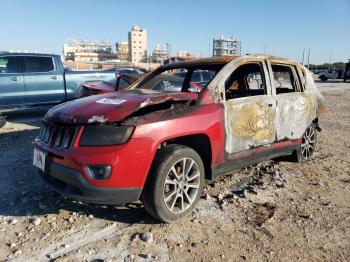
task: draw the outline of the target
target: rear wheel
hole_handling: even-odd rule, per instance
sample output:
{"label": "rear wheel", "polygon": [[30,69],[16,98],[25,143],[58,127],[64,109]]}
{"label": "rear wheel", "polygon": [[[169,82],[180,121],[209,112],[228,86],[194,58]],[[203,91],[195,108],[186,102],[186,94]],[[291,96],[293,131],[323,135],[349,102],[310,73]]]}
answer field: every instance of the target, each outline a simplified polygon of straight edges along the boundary
{"label": "rear wheel", "polygon": [[327,79],[327,77],[323,75],[322,75],[319,77],[321,81],[326,81]]}
{"label": "rear wheel", "polygon": [[204,182],[204,167],[201,158],[197,152],[190,148],[179,145],[170,145],[161,149],[156,156],[148,178],[141,198],[147,212],[157,219],[166,222],[172,222],[185,216],[192,211],[198,200],[201,195]]}
{"label": "rear wheel", "polygon": [[301,143],[298,149],[293,153],[294,159],[295,161],[300,162],[305,162],[309,160],[313,155],[315,151],[316,145],[316,139],[317,139],[315,126],[312,123],[306,130],[303,135]]}
{"label": "rear wheel", "polygon": [[82,85],[77,89],[76,94],[76,98],[80,98],[84,97],[84,88]]}

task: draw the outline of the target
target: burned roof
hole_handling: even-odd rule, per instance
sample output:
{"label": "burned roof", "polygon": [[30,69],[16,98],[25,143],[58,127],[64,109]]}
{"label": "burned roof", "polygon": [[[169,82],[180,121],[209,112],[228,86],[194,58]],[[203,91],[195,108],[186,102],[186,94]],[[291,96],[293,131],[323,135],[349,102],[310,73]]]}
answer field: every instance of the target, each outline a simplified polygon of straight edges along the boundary
{"label": "burned roof", "polygon": [[177,62],[170,64],[165,65],[160,68],[167,70],[178,68],[189,68],[194,67],[198,69],[202,68],[201,67],[205,68],[212,67],[222,67],[229,62],[237,58],[247,59],[251,59],[253,60],[257,58],[262,59],[260,58],[266,59],[272,61],[278,61],[283,62],[296,63],[296,62],[289,59],[275,56],[268,55],[254,54],[246,54],[248,55],[238,56],[224,56],[207,58],[203,58],[194,60]]}
{"label": "burned roof", "polygon": [[194,60],[177,62],[170,64],[164,65],[163,68],[168,70],[169,69],[177,68],[181,67],[186,68],[194,67],[198,68],[213,65],[213,66],[217,65],[221,65],[222,66],[226,64],[234,59],[238,57],[239,56],[221,56],[219,57],[203,58]]}

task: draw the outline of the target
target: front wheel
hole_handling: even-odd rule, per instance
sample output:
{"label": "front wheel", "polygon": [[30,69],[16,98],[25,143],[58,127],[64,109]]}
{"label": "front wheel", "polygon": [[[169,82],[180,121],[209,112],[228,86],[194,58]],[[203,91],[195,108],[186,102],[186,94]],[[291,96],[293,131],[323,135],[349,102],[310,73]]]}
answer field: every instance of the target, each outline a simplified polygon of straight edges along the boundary
{"label": "front wheel", "polygon": [[294,160],[300,163],[308,161],[313,155],[315,151],[316,147],[316,140],[317,138],[316,133],[316,129],[314,124],[311,124],[306,130],[303,135],[301,143],[298,148],[293,154],[293,156]]}
{"label": "front wheel", "polygon": [[157,219],[166,222],[172,222],[185,216],[192,211],[198,200],[201,195],[204,183],[204,167],[201,158],[195,150],[181,145],[169,145],[158,151],[150,172],[141,198],[145,208],[148,213]]}

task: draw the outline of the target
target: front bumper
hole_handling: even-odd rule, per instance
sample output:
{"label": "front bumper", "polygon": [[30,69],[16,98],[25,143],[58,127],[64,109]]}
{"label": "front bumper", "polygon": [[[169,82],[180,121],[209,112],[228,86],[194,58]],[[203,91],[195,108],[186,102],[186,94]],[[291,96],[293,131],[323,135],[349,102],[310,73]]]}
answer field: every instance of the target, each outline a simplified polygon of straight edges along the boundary
{"label": "front bumper", "polygon": [[98,204],[121,204],[133,202],[138,200],[142,192],[142,188],[103,188],[94,186],[88,183],[78,170],[58,164],[54,162],[49,162],[47,165],[47,172],[38,171],[42,179],[54,190],[68,197],[84,202]]}

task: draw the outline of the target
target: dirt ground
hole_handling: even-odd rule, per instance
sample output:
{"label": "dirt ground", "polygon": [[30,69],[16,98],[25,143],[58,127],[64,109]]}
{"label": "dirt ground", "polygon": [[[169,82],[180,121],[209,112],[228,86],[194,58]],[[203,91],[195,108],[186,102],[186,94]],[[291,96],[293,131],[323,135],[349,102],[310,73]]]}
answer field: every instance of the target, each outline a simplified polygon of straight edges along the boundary
{"label": "dirt ground", "polygon": [[146,214],[140,202],[123,207],[116,207],[88,205],[65,198],[47,188],[36,174],[32,166],[33,140],[37,133],[40,124],[39,117],[10,117],[8,123],[0,131],[0,261],[191,261],[350,261],[350,83],[343,84],[337,80],[317,84],[325,97],[327,109],[319,121],[323,132],[318,133],[318,149],[312,160],[304,164],[291,163],[285,158],[265,162],[218,179],[214,184],[206,186],[203,196],[195,210],[185,219],[169,225],[159,223]]}

